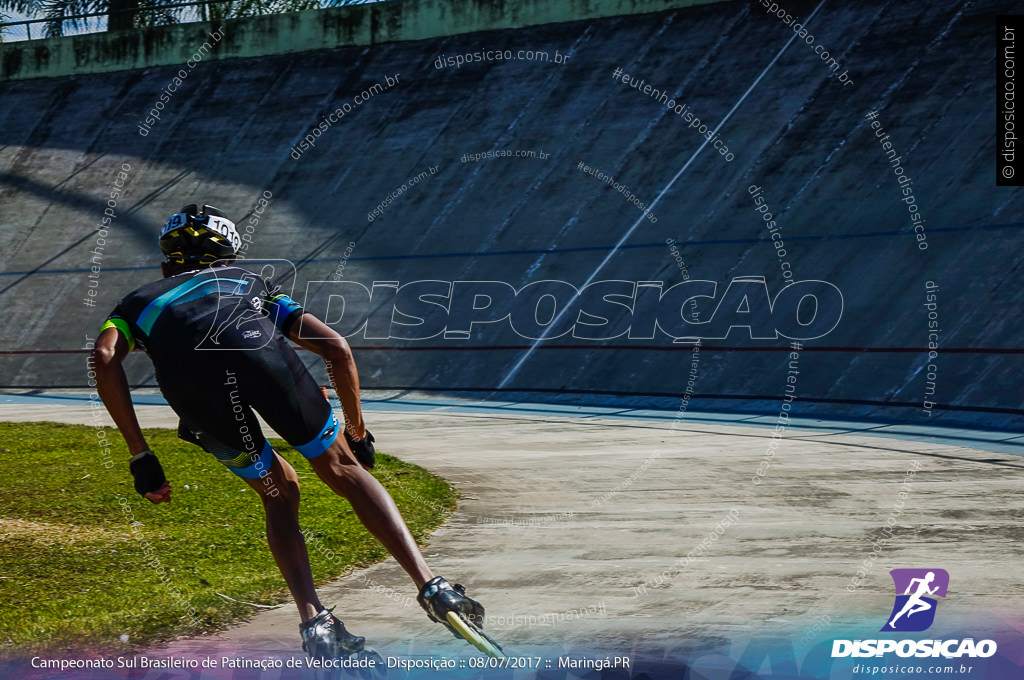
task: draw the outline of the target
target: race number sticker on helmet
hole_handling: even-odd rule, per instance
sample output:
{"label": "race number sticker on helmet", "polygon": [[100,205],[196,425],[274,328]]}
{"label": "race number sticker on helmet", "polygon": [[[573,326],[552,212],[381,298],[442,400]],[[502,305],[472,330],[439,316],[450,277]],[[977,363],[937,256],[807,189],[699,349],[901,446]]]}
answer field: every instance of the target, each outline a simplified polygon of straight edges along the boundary
{"label": "race number sticker on helmet", "polygon": [[233,222],[224,218],[210,215],[206,219],[206,228],[210,231],[219,235],[227,239],[235,252],[237,252],[241,245],[241,240],[236,230]]}
{"label": "race number sticker on helmet", "polygon": [[161,237],[173,230],[187,225],[188,221],[189,215],[185,213],[177,213],[172,215],[165,224],[161,232]]}
{"label": "race number sticker on helmet", "polygon": [[184,212],[171,214],[160,233],[160,237],[164,238],[173,230],[189,226],[194,227],[205,227],[207,231],[227,241],[233,251],[237,253],[242,246],[242,240],[232,221],[215,215],[207,215],[199,217]]}

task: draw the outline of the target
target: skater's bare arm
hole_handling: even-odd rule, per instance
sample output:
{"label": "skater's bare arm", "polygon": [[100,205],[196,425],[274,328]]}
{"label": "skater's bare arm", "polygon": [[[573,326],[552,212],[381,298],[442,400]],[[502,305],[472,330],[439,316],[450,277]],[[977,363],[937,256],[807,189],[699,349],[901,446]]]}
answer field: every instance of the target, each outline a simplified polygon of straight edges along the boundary
{"label": "skater's bare arm", "polygon": [[[122,435],[129,449],[129,453],[133,456],[149,449],[140,426],[131,400],[130,391],[122,363],[124,358],[130,352],[126,338],[115,328],[107,328],[100,334],[90,356],[89,365],[95,371],[97,391],[106,408]],[[165,482],[157,491],[144,494],[152,503],[169,502],[171,490],[169,483]]]}
{"label": "skater's bare arm", "polygon": [[361,410],[359,391],[359,380],[356,366],[351,349],[345,338],[331,328],[311,313],[305,312],[288,328],[288,337],[301,347],[315,353],[324,359],[328,375],[341,402],[347,421],[346,429],[354,439],[358,440],[366,437],[366,429]]}
{"label": "skater's bare arm", "polygon": [[115,328],[107,328],[100,335],[90,356],[90,365],[96,374],[97,391],[106,408],[125,440],[131,456],[149,449],[142,432],[131,399],[127,379],[122,364],[123,359],[129,352],[127,339]]}

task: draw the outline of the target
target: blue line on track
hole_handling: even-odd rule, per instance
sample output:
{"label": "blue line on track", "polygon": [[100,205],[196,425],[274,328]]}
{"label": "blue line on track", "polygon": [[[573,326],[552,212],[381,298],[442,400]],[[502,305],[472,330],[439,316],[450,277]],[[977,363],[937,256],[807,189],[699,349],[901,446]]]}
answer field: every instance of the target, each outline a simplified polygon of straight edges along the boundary
{"label": "blue line on track", "polygon": [[[436,398],[418,397],[366,398],[362,400],[364,411],[442,412],[448,414],[505,414],[609,419],[631,421],[635,423],[671,423],[677,419],[677,410],[661,410],[645,408],[616,408],[562,404],[498,401],[492,402],[446,397]],[[825,435],[866,435],[950,445],[958,445],[1024,457],[1024,439],[1016,433],[936,426],[886,424],[833,418],[791,417],[787,428],[797,431],[797,437],[814,433]],[[721,413],[689,411],[681,421],[681,428],[701,424],[774,428],[777,417],[744,413]],[[0,392],[0,405],[87,405],[90,400],[87,393],[71,394],[52,393],[14,394]],[[160,394],[133,394],[135,405],[166,405],[166,401]],[[686,434],[685,429],[679,429],[680,436]]]}
{"label": "blue line on track", "polygon": [[[613,245],[565,248],[525,249],[479,252],[463,252],[387,255],[349,258],[348,262],[363,261],[379,261],[518,256],[588,252],[606,252],[614,249]],[[823,241],[906,236],[913,232],[901,231],[886,231],[855,234],[792,236],[786,236],[786,241]],[[747,238],[743,239],[718,239],[675,242],[680,247],[749,244],[771,241],[764,238]],[[960,227],[930,228],[928,234],[963,232],[979,230],[1018,229],[1024,227],[1024,223],[1008,223],[1004,224]],[[0,276],[85,273],[90,272],[89,268],[74,269],[43,269],[0,272]],[[662,248],[667,247],[663,241],[654,243],[628,244],[620,246],[618,250]],[[159,265],[124,267],[104,267],[104,271],[128,271],[159,270]],[[335,263],[337,258],[317,258],[292,261],[296,264],[327,262]]]}

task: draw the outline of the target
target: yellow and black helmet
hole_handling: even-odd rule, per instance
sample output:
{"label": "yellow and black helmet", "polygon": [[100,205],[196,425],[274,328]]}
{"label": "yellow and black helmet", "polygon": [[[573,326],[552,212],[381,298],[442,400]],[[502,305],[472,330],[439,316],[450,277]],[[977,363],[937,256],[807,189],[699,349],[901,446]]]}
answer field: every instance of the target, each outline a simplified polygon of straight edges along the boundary
{"label": "yellow and black helmet", "polygon": [[241,240],[232,221],[226,219],[223,212],[209,205],[204,205],[200,208],[195,204],[188,204],[182,208],[180,212],[171,216],[163,227],[159,240],[160,249],[168,262],[179,264],[211,264],[217,260],[230,261],[234,260],[241,245]]}

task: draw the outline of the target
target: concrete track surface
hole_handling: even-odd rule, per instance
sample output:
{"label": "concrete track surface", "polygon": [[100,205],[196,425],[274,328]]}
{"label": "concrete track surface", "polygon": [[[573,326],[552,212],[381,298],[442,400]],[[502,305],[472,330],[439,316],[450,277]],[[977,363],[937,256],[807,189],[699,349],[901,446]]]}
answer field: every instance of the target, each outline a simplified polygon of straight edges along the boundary
{"label": "concrete track surface", "polygon": [[[762,635],[808,641],[845,636],[873,637],[891,609],[893,585],[887,571],[898,566],[938,566],[950,572],[950,592],[929,635],[940,637],[964,628],[978,635],[1009,635],[1024,628],[1024,586],[1020,584],[1021,446],[1006,434],[947,430],[889,435],[873,424],[797,419],[787,430],[765,474],[753,483],[771,440],[773,421],[693,412],[678,421],[672,413],[407,398],[368,400],[366,410],[381,449],[427,468],[453,482],[463,496],[459,508],[431,538],[424,551],[436,572],[464,584],[488,606],[489,628],[511,654],[568,654],[581,649],[683,660]],[[427,620],[412,599],[416,590],[391,559],[321,588],[322,600],[385,655],[470,657],[473,651]],[[153,655],[297,655],[297,613],[291,604],[261,613],[221,634],[176,642]],[[0,418],[94,422],[87,406],[54,406],[60,401],[18,396],[0,406]],[[887,522],[896,527],[862,583],[851,589],[852,579]],[[143,426],[173,426],[177,421],[165,405],[138,406]],[[679,569],[679,560],[714,532],[719,534],[705,554]],[[732,514],[736,522],[715,531]]]}

